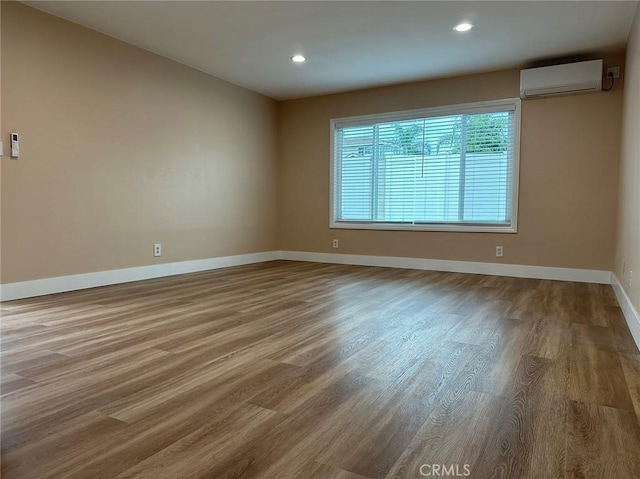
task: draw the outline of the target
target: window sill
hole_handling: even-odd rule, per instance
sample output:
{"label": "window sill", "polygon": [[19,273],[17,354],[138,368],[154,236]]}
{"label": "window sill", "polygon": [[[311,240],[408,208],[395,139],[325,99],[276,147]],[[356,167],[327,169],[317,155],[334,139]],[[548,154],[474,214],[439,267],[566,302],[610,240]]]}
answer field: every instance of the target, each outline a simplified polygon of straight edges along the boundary
{"label": "window sill", "polygon": [[510,234],[517,233],[517,229],[516,225],[503,226],[498,225],[442,224],[416,224],[361,222],[330,222],[330,229],[372,230],[405,231],[438,232],[488,233],[506,233]]}

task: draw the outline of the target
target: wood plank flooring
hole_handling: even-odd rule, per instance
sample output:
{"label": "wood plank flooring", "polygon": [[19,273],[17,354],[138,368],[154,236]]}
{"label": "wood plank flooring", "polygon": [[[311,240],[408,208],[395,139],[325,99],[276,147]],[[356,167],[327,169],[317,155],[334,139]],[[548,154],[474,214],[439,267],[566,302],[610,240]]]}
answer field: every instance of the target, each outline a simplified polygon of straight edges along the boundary
{"label": "wood plank flooring", "polygon": [[24,478],[382,479],[433,477],[510,478],[640,478],[640,356],[609,286],[475,275],[280,261],[3,303],[2,311],[2,475],[5,479]]}

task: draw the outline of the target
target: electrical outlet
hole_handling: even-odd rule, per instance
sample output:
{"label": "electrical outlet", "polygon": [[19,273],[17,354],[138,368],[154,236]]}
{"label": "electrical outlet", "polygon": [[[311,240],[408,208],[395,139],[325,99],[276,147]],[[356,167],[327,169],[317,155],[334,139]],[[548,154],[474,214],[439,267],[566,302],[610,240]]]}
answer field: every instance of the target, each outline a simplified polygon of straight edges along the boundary
{"label": "electrical outlet", "polygon": [[333,239],[332,246],[332,247],[337,249],[338,247],[339,249],[339,243],[338,239]]}
{"label": "electrical outlet", "polygon": [[160,257],[162,254],[162,245],[158,243],[159,244],[154,244],[153,252],[153,256],[156,257]]}
{"label": "electrical outlet", "polygon": [[607,68],[607,78],[619,78],[620,74],[620,68],[618,67],[609,67],[611,68]]}
{"label": "electrical outlet", "polygon": [[503,246],[496,246],[495,255],[495,256],[500,258],[504,256],[504,250]]}

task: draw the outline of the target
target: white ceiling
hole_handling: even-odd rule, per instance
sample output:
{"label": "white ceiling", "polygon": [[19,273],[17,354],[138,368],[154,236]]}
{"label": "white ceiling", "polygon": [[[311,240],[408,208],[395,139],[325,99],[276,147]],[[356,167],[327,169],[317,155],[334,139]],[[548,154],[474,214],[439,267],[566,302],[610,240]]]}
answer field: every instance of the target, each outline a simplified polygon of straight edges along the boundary
{"label": "white ceiling", "polygon": [[[339,2],[331,1],[248,2],[240,1],[26,1],[30,5],[151,51],[276,99],[287,99],[403,82],[518,66],[540,58],[615,49],[625,46],[637,1],[501,1],[495,2],[473,1],[398,1],[382,2],[354,1]],[[473,21],[475,28],[466,34],[455,33],[451,27],[463,20]],[[309,59],[302,65],[293,64],[289,57],[300,52]]]}

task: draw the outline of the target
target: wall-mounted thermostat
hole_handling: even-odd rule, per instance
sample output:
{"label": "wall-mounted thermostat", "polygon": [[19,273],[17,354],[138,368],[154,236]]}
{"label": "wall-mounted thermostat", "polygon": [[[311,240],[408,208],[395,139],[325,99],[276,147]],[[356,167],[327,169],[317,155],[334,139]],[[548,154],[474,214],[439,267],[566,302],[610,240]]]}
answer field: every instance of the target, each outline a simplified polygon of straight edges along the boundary
{"label": "wall-mounted thermostat", "polygon": [[14,158],[18,158],[19,156],[19,138],[18,133],[14,132],[13,131],[10,135],[11,141],[11,157]]}

